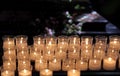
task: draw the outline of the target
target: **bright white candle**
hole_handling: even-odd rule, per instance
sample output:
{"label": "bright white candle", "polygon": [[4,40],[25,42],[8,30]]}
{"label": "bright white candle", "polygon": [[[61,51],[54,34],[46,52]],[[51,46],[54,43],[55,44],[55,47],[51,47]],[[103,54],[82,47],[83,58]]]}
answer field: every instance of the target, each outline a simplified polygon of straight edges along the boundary
{"label": "bright white candle", "polygon": [[19,71],[19,76],[32,76],[32,72],[30,70],[22,69],[24,70]]}
{"label": "bright white candle", "polygon": [[103,68],[106,70],[115,70],[116,66],[116,60],[111,57],[107,57],[109,58],[104,58],[103,63]]}
{"label": "bright white candle", "polygon": [[3,70],[2,72],[1,70],[1,76],[15,76],[14,73],[14,71],[7,70]]}
{"label": "bright white candle", "polygon": [[61,70],[61,61],[55,58],[53,60],[49,61],[49,69],[55,71]]}
{"label": "bright white candle", "polygon": [[70,69],[67,73],[67,76],[80,76],[80,71],[73,69],[71,71]]}
{"label": "bright white candle", "polygon": [[48,69],[45,69],[40,71],[40,76],[53,76],[53,72],[52,71]]}
{"label": "bright white candle", "polygon": [[89,69],[92,70],[100,70],[101,68],[101,60],[97,59],[90,59],[89,62]]}

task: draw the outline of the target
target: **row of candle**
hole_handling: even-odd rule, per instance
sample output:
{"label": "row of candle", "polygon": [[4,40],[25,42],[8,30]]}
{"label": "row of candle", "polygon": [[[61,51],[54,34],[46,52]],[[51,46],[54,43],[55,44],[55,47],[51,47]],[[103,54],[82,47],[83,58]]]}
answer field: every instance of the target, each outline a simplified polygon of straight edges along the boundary
{"label": "row of candle", "polygon": [[[80,37],[76,35],[67,37],[68,36],[49,37],[51,36],[45,37],[43,37],[39,35],[38,36],[34,36],[33,39],[33,45],[37,47],[40,47],[42,49],[45,47],[49,47],[50,50],[50,47],[56,47],[56,46],[60,47],[65,48],[69,45],[69,46],[73,46],[73,45],[77,47],[78,48],[79,48],[81,44],[81,48],[85,46],[83,45],[93,45],[93,40],[94,38],[91,36],[82,36]],[[15,44],[17,48],[21,47],[25,47],[29,44],[27,43],[28,41],[28,36],[24,35],[19,35],[14,37],[12,36],[4,36],[3,39],[3,49],[10,48],[15,48]],[[109,46],[115,48],[120,49],[119,47],[120,43],[120,36],[115,35],[111,35],[111,36],[108,37],[110,38],[105,37],[107,36],[96,36],[95,38],[95,43],[100,45],[109,43],[111,45]],[[109,41],[107,42],[108,38],[109,39]]]}
{"label": "row of candle", "polygon": [[[119,46],[118,48],[119,42],[119,36],[111,36],[110,38],[109,47],[110,51],[106,46],[107,45],[106,41],[106,37],[104,36],[96,36],[96,42],[94,46],[94,52],[93,49],[93,41],[92,43],[93,38],[90,36],[83,36],[81,39],[81,44],[80,42],[80,38],[77,36],[72,36],[68,38],[69,37],[64,36],[60,36],[56,39],[55,37],[47,37],[43,38],[40,36],[35,36],[34,38],[34,42],[32,48],[31,46],[29,51],[29,47],[27,43],[27,36],[23,35],[21,35],[16,37],[14,38],[16,39],[9,37],[11,36],[5,36],[3,40],[3,48],[4,52],[3,59],[3,69],[12,71],[16,70],[16,58],[18,63],[17,66],[19,72],[19,76],[25,76],[30,74],[30,76],[31,76],[31,71],[33,66],[30,65],[30,60],[35,61],[35,70],[40,71],[41,71],[47,68],[53,71],[58,71],[62,69],[63,71],[67,71],[71,69],[82,70],[87,70],[88,68],[92,70],[97,70],[101,69],[101,62],[103,58],[103,68],[106,70],[114,70],[116,67],[116,62],[119,52]],[[107,49],[107,55],[105,55],[106,47]],[[14,68],[10,69],[10,66]],[[29,57],[30,55],[30,59],[29,61]],[[57,39],[57,43],[56,41]],[[104,45],[104,49],[103,47]],[[17,58],[16,56],[17,54]],[[62,61],[62,65],[61,63]]]}

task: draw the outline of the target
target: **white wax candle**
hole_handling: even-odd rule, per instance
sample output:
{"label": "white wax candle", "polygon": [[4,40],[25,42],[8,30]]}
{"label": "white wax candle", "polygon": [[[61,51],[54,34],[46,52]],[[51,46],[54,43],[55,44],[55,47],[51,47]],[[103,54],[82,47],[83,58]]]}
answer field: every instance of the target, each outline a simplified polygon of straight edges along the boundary
{"label": "white wax candle", "polygon": [[95,59],[90,59],[89,62],[89,69],[92,70],[100,70],[101,68],[101,60]]}
{"label": "white wax candle", "polygon": [[57,59],[52,59],[54,60],[49,61],[49,69],[55,71],[61,70],[61,61]]}
{"label": "white wax candle", "polygon": [[109,57],[107,59],[106,57],[103,61],[103,68],[106,70],[115,70],[116,66],[116,60],[112,59],[114,58]]}
{"label": "white wax candle", "polygon": [[48,69],[45,69],[40,71],[40,76],[53,76],[53,72],[52,71]]}
{"label": "white wax candle", "polygon": [[32,72],[29,70],[24,69],[24,70],[19,71],[19,76],[32,76]]}
{"label": "white wax candle", "polygon": [[67,72],[67,76],[80,76],[80,71],[73,69],[74,70],[70,70]]}
{"label": "white wax candle", "polygon": [[14,76],[14,71],[5,70],[1,72],[1,76]]}
{"label": "white wax candle", "polygon": [[84,71],[88,69],[88,62],[86,62],[79,60],[81,61],[77,61],[76,64],[76,69],[79,70]]}

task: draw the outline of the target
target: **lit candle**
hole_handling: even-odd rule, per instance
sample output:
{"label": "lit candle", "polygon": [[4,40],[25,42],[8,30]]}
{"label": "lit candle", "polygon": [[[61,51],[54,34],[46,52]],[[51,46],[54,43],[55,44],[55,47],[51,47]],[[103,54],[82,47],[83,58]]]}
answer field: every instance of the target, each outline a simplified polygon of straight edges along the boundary
{"label": "lit candle", "polygon": [[14,71],[6,70],[2,70],[1,72],[1,76],[15,76],[14,73]]}
{"label": "lit candle", "polygon": [[120,36],[116,35],[112,35],[110,36],[109,37],[109,47],[111,47],[117,49],[117,50],[120,49],[119,45],[120,47]]}
{"label": "lit candle", "polygon": [[52,71],[48,69],[45,69],[40,71],[40,76],[53,76],[53,72]]}
{"label": "lit candle", "polygon": [[73,48],[71,48],[68,52],[68,58],[71,59],[78,59],[80,55],[79,49]]}
{"label": "lit candle", "polygon": [[103,68],[106,70],[115,70],[116,66],[116,60],[111,57],[107,57],[109,58],[104,58],[103,63]]}
{"label": "lit candle", "polygon": [[71,71],[70,69],[67,73],[67,76],[80,76],[80,71],[73,69]]}
{"label": "lit candle", "polygon": [[53,50],[53,52],[56,48],[57,43],[57,39],[54,37],[46,37],[46,43],[45,48],[46,46],[49,50]]}
{"label": "lit candle", "polygon": [[3,36],[3,49],[12,48],[14,48],[15,44],[14,41],[14,37],[10,36]]}
{"label": "lit candle", "polygon": [[102,49],[94,49],[94,55],[93,53],[94,57],[94,58],[103,59],[105,55],[105,51]]}
{"label": "lit candle", "polygon": [[16,53],[14,49],[7,49],[9,50],[4,50],[4,57],[7,58],[16,59]]}
{"label": "lit candle", "polygon": [[39,48],[35,47],[31,47],[30,50],[30,59],[34,61],[35,60],[41,56],[41,50]]}
{"label": "lit candle", "polygon": [[46,60],[52,60],[54,56],[54,51],[52,50],[44,50],[43,53],[43,58]]}
{"label": "lit candle", "polygon": [[66,36],[59,36],[58,39],[58,47],[60,48],[67,49],[68,47],[68,37]]}
{"label": "lit candle", "polygon": [[29,69],[30,69],[31,66],[30,61],[31,60],[18,60],[18,70]]}
{"label": "lit candle", "polygon": [[24,69],[20,71],[19,72],[19,76],[32,76],[32,72],[30,70]]}
{"label": "lit candle", "polygon": [[67,71],[71,69],[75,68],[75,60],[73,59],[64,59],[62,63],[62,69],[63,71]]}
{"label": "lit candle", "polygon": [[3,44],[3,48],[14,48],[14,41],[4,41]]}
{"label": "lit candle", "polygon": [[27,43],[28,37],[25,35],[19,35],[15,37],[16,41],[16,47],[19,48],[23,48],[27,47],[28,44]]}
{"label": "lit candle", "polygon": [[89,36],[82,36],[81,39],[81,46],[88,45],[92,45],[93,41],[93,37]]}
{"label": "lit candle", "polygon": [[21,49],[23,50],[18,50],[17,53],[17,58],[18,60],[21,59],[19,60],[25,59],[29,59],[29,53],[28,49]]}
{"label": "lit candle", "polygon": [[53,60],[49,61],[49,69],[53,71],[56,71],[61,70],[61,61],[55,58]]}
{"label": "lit candle", "polygon": [[81,57],[83,58],[87,58],[88,59],[92,57],[92,49],[82,49],[81,52]]}
{"label": "lit candle", "polygon": [[42,36],[38,35],[39,36],[34,36],[33,39],[34,41],[33,46],[39,48],[41,50],[45,49],[44,48],[45,40]]}
{"label": "lit candle", "polygon": [[3,69],[7,69],[15,71],[16,69],[16,61],[3,60]]}
{"label": "lit candle", "polygon": [[62,48],[58,48],[55,52],[55,56],[56,58],[61,60],[66,58],[66,49]]}
{"label": "lit candle", "polygon": [[45,60],[41,57],[40,59],[36,59],[35,62],[35,70],[38,71],[42,70],[46,68],[47,68],[47,60]]}
{"label": "lit candle", "polygon": [[100,70],[101,68],[101,60],[97,59],[90,59],[89,62],[89,69],[92,70]]}
{"label": "lit candle", "polygon": [[86,61],[81,60],[77,60],[76,63],[76,68],[77,70],[86,71],[88,68],[88,62]]}

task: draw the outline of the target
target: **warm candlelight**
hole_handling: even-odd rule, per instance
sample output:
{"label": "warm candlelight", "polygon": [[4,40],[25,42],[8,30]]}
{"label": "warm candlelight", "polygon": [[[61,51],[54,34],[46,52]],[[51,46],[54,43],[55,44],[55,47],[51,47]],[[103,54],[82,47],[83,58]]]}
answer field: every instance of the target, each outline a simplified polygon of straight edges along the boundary
{"label": "warm candlelight", "polygon": [[27,47],[28,44],[27,43],[28,37],[25,35],[19,35],[15,37],[16,43],[17,48],[23,48]]}
{"label": "warm candlelight", "polygon": [[88,45],[92,45],[93,41],[93,37],[91,36],[82,36],[81,39],[81,46]]}
{"label": "warm candlelight", "polygon": [[36,71],[40,71],[46,68],[47,68],[48,64],[47,65],[47,60],[44,60],[43,57],[39,57],[39,58],[35,60],[35,69]]}
{"label": "warm candlelight", "polygon": [[11,58],[12,59],[16,59],[16,53],[15,49],[6,49],[8,50],[4,50],[4,57],[7,59]]}
{"label": "warm candlelight", "polygon": [[102,49],[98,48],[100,49],[94,49],[94,53],[93,54],[94,58],[103,59],[105,55],[105,51],[106,50]]}
{"label": "warm candlelight", "polygon": [[15,44],[14,39],[12,36],[4,36],[3,39],[3,49],[14,48],[15,48]]}
{"label": "warm candlelight", "polygon": [[43,51],[43,58],[46,60],[52,60],[54,56],[54,50],[51,50],[47,48]]}
{"label": "warm candlelight", "polygon": [[29,59],[29,52],[27,48],[23,48],[25,49],[21,49],[17,50],[17,59],[21,59],[19,60],[24,59]]}
{"label": "warm candlelight", "polygon": [[2,68],[1,75],[2,76],[15,76],[15,75],[14,71],[8,70],[3,70]]}
{"label": "warm candlelight", "polygon": [[67,50],[63,48],[57,48],[57,50],[55,52],[55,56],[56,58],[61,60],[66,58],[66,54],[67,56],[66,52]]}
{"label": "warm candlelight", "polygon": [[53,76],[53,72],[52,71],[48,69],[45,69],[40,71],[40,76]]}
{"label": "warm candlelight", "polygon": [[58,39],[58,47],[60,48],[67,49],[68,47],[68,37],[66,36],[59,36]]}
{"label": "warm candlelight", "polygon": [[116,60],[111,57],[106,57],[105,59],[104,57],[103,64],[103,68],[106,70],[115,70],[116,68]]}
{"label": "warm candlelight", "polygon": [[15,71],[16,69],[16,61],[3,60],[3,69],[6,69]]}
{"label": "warm candlelight", "polygon": [[101,60],[97,59],[90,59],[89,62],[89,69],[92,70],[100,70],[101,68]]}
{"label": "warm candlelight", "polygon": [[68,58],[71,59],[78,59],[80,57],[80,53],[79,49],[75,48],[70,48],[72,49],[68,50]]}
{"label": "warm candlelight", "polygon": [[81,52],[81,57],[84,58],[88,58],[86,59],[92,58],[92,48],[88,49],[82,49]]}
{"label": "warm candlelight", "polygon": [[30,69],[31,66],[30,61],[31,60],[18,60],[18,70],[25,69]]}
{"label": "warm candlelight", "polygon": [[31,70],[24,69],[19,71],[19,76],[32,76],[32,74]]}
{"label": "warm candlelight", "polygon": [[57,71],[61,70],[61,61],[58,59],[54,58],[53,60],[49,61],[49,69],[53,71]]}
{"label": "warm candlelight", "polygon": [[41,50],[39,48],[35,47],[31,47],[30,50],[30,59],[34,61],[41,56]]}
{"label": "warm candlelight", "polygon": [[71,69],[74,69],[75,67],[75,60],[71,59],[64,59],[62,63],[62,69],[63,71],[67,71]]}
{"label": "warm candlelight", "polygon": [[88,60],[86,59],[82,60],[81,58],[81,60],[77,60],[76,63],[76,68],[77,70],[86,71],[88,68]]}
{"label": "warm candlelight", "polygon": [[67,73],[67,76],[80,76],[80,71],[73,69],[71,71],[70,69]]}
{"label": "warm candlelight", "polygon": [[38,35],[39,36],[34,36],[33,39],[34,41],[33,46],[39,48],[41,50],[45,49],[44,48],[45,42],[45,40],[42,36]]}
{"label": "warm candlelight", "polygon": [[112,35],[110,36],[109,37],[109,47],[115,48],[115,49],[119,50],[120,49],[119,45],[120,47],[120,36],[116,35]]}

